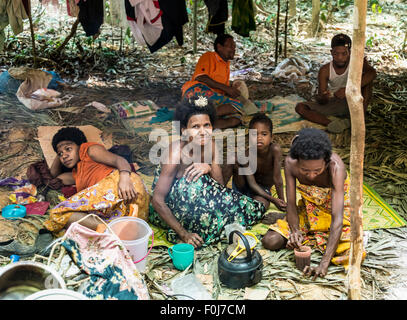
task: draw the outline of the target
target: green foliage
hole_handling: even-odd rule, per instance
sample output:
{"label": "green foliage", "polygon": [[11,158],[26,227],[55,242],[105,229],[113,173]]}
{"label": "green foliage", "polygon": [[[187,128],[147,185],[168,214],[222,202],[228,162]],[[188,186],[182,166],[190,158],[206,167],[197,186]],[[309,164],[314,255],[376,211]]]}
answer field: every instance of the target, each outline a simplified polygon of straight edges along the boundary
{"label": "green foliage", "polygon": [[375,34],[371,36],[368,38],[367,38],[366,42],[366,46],[370,48],[374,46],[376,44],[377,40],[377,35],[375,32]]}
{"label": "green foliage", "polygon": [[381,8],[380,4],[378,0],[370,0],[368,4],[368,5],[371,9],[374,14],[378,14],[382,13],[382,6]]}
{"label": "green foliage", "polygon": [[124,37],[124,42],[128,45],[130,45],[132,41],[132,36],[130,28],[128,27],[126,30]]}

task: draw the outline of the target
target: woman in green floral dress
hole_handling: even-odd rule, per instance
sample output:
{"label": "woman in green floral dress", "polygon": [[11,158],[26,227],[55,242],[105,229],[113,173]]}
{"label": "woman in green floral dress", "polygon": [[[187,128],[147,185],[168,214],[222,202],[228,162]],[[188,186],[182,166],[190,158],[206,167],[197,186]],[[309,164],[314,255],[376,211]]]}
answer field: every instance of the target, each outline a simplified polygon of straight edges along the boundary
{"label": "woman in green floral dress", "polygon": [[204,97],[182,101],[176,108],[174,120],[179,121],[182,135],[180,140],[172,142],[161,159],[163,159],[156,169],[152,186],[153,196],[151,201],[149,218],[152,223],[168,230],[168,240],[174,243],[180,240],[198,247],[219,241],[225,225],[236,222],[244,226],[250,226],[261,220],[266,210],[263,203],[248,197],[224,186],[221,167],[218,160],[222,157],[222,153],[217,152],[216,145],[212,137],[212,128],[216,115],[214,107]]}

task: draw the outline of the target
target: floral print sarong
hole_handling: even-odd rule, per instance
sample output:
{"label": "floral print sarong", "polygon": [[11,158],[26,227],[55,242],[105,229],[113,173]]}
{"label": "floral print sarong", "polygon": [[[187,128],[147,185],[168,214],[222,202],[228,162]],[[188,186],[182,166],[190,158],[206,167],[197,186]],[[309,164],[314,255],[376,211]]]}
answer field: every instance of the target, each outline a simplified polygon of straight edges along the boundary
{"label": "floral print sarong", "polygon": [[147,221],[148,211],[149,195],[143,181],[139,175],[135,173],[131,173],[131,179],[138,195],[137,198],[130,202],[126,202],[118,196],[118,188],[119,174],[118,169],[114,171],[96,184],[81,191],[64,201],[60,203],[50,210],[50,219],[44,222],[44,226],[49,230],[53,232],[57,232],[64,228],[70,217],[75,212],[93,213],[97,215],[107,222],[115,218],[122,216],[135,216]]}
{"label": "floral print sarong", "polygon": [[[203,175],[195,182],[189,182],[183,177],[179,179],[175,178],[165,201],[172,213],[188,232],[196,233],[202,237],[205,246],[219,241],[225,225],[236,222],[244,226],[250,226],[261,220],[266,210],[265,206],[259,201],[253,199],[220,184],[208,175]],[[150,208],[149,219],[151,223],[168,230],[167,238],[171,243],[176,243],[178,239],[177,235],[159,216],[150,203]],[[160,164],[156,169],[152,186],[153,191],[159,177],[161,170]]]}
{"label": "floral print sarong", "polygon": [[243,111],[243,105],[240,101],[226,96],[216,92],[212,90],[207,86],[203,84],[199,83],[186,90],[186,91],[183,97],[185,99],[189,99],[193,97],[197,97],[202,96],[206,97],[208,100],[212,101],[215,107],[225,104],[229,104],[233,106],[237,113],[229,116],[225,116],[222,118],[233,117],[240,118]]}
{"label": "floral print sarong", "polygon": [[144,280],[138,271],[129,254],[118,239],[111,234],[107,233],[99,233],[83,226],[77,223],[73,223],[68,229],[66,233],[66,239],[62,242],[62,246],[66,249],[72,259],[79,268],[90,276],[90,278],[85,287],[82,293],[90,299],[105,300],[148,300],[150,299],[147,287]]}
{"label": "floral print sarong", "polygon": [[[332,189],[298,184],[297,189],[301,196],[297,206],[297,212],[299,216],[299,226],[304,235],[304,241],[309,240],[306,244],[318,250],[323,253],[325,251],[329,235],[329,229],[331,224],[332,198]],[[342,233],[339,242],[335,255],[331,262],[337,265],[342,265],[347,268],[349,262],[350,240],[350,200],[349,196],[350,182],[349,174],[344,183],[344,200],[343,223]],[[289,238],[290,230],[286,219],[279,219],[275,224],[270,226],[269,229],[278,232],[287,239]]]}

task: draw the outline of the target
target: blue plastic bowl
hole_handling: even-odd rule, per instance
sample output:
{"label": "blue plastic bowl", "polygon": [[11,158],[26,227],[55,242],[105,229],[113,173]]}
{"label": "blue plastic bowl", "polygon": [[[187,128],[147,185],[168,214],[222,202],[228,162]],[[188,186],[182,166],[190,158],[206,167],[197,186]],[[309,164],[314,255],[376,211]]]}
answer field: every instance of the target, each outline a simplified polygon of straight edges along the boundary
{"label": "blue plastic bowl", "polygon": [[2,211],[2,215],[5,219],[9,219],[10,220],[15,219],[22,218],[26,216],[26,209],[24,206],[15,204],[11,204],[13,205],[8,205],[3,208]]}

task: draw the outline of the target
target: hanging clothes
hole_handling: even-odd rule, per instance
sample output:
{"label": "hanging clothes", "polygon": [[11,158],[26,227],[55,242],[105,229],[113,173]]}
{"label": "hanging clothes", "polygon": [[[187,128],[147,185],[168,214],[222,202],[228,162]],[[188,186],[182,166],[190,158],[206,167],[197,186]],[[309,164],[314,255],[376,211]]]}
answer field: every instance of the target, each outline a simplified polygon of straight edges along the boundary
{"label": "hanging clothes", "polygon": [[232,30],[238,34],[244,37],[248,37],[250,31],[256,30],[256,26],[254,16],[254,9],[253,0],[233,0],[232,9]]}
{"label": "hanging clothes", "polygon": [[110,19],[109,23],[113,26],[124,28],[126,30],[129,26],[127,19],[125,5],[125,1],[123,0],[110,0]]}
{"label": "hanging clothes", "polygon": [[104,19],[104,0],[81,0],[78,2],[79,10],[79,15],[78,13],[79,20],[87,36],[91,36],[95,35],[99,33],[100,27],[103,23]]}
{"label": "hanging clothes", "polygon": [[[124,0],[126,1],[125,5],[127,17],[129,24],[134,36],[138,43],[142,45],[146,44],[151,46],[158,40],[161,34],[163,27],[161,18],[162,14],[158,0]],[[140,36],[141,33],[142,39]]]}
{"label": "hanging clothes", "polygon": [[139,44],[143,46],[147,44],[146,43],[144,39],[140,29],[137,26],[136,20],[134,7],[130,4],[129,0],[125,0],[125,9],[128,23],[133,36],[137,42]]}
{"label": "hanging clothes", "polygon": [[28,1],[14,0],[2,0],[0,3],[0,51],[1,53],[4,49],[5,35],[4,30],[6,26],[10,24],[12,30],[15,36],[23,31],[23,20],[28,18]]}
{"label": "hanging clothes", "polygon": [[67,14],[72,17],[77,17],[79,13],[79,6],[77,4],[78,1],[72,0],[66,0],[67,10]]}
{"label": "hanging clothes", "polygon": [[228,19],[228,4],[227,0],[204,0],[206,7],[207,5],[209,17],[206,29],[206,32],[216,33],[217,35],[225,33],[225,24]]}
{"label": "hanging clothes", "polygon": [[185,0],[159,0],[159,6],[163,13],[162,16],[162,21],[163,29],[159,38],[152,46],[148,45],[150,52],[152,53],[158,50],[164,46],[171,41],[175,35],[178,45],[182,46],[184,42],[183,39],[183,25],[188,22],[188,15]]}

